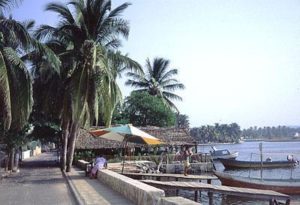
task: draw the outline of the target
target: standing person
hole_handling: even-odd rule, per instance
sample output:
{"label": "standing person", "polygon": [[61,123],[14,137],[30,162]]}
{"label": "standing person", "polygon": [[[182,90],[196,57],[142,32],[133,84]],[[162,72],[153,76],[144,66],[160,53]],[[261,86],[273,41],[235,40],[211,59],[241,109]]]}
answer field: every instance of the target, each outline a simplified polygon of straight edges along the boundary
{"label": "standing person", "polygon": [[184,175],[187,176],[188,174],[188,170],[190,166],[190,158],[191,154],[187,146],[186,146],[183,152],[183,156],[184,170]]}
{"label": "standing person", "polygon": [[107,168],[107,160],[101,155],[100,155],[96,158],[95,163],[95,164],[91,171],[91,175],[90,178],[96,178],[97,176],[98,169],[99,170],[100,170],[104,168]]}

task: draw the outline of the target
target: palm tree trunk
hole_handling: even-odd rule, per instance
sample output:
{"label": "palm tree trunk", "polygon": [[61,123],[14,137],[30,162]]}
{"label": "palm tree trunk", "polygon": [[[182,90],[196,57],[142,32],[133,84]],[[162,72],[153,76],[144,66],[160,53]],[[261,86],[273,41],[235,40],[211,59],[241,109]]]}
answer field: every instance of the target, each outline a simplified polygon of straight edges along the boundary
{"label": "palm tree trunk", "polygon": [[9,160],[8,166],[8,170],[11,170],[12,171],[14,167],[14,161],[15,149],[14,148],[10,148],[9,151],[8,161]]}
{"label": "palm tree trunk", "polygon": [[64,131],[62,135],[63,141],[63,145],[61,165],[61,170],[64,171],[66,170],[67,152],[68,141],[69,133],[68,129],[64,130]]}
{"label": "palm tree trunk", "polygon": [[67,163],[66,172],[70,172],[71,170],[72,165],[73,161],[74,154],[75,148],[75,144],[77,136],[79,129],[78,123],[74,122],[73,121],[71,128],[71,130],[68,143],[67,159]]}
{"label": "palm tree trunk", "polygon": [[61,170],[64,171],[66,170],[67,156],[68,140],[70,132],[69,133],[70,125],[69,127],[70,122],[68,120],[66,123],[66,120],[63,124],[62,129],[63,127],[62,140],[63,144],[63,148],[61,156]]}

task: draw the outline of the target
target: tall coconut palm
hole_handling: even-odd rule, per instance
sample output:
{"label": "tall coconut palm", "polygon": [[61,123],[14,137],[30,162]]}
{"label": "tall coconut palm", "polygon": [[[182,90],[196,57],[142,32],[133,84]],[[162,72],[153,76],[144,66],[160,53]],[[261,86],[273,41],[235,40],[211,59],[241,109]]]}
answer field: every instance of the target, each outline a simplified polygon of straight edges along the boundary
{"label": "tall coconut palm", "polygon": [[112,110],[117,102],[120,98],[120,90],[117,85],[116,80],[116,72],[123,66],[134,69],[139,69],[138,63],[123,55],[122,55],[115,50],[121,46],[121,37],[127,38],[129,33],[129,23],[118,16],[130,5],[125,3],[112,10],[110,0],[72,0],[67,4],[73,7],[73,13],[66,5],[58,3],[51,3],[47,5],[46,10],[55,12],[61,17],[57,27],[52,27],[48,25],[43,25],[36,31],[36,38],[42,40],[46,40],[48,45],[52,45],[61,60],[62,64],[60,71],[60,75],[64,89],[64,94],[61,100],[62,104],[61,126],[63,130],[64,146],[64,151],[62,168],[65,169],[65,163],[67,167],[66,171],[70,171],[75,145],[75,141],[80,127],[85,127],[97,120],[99,109],[104,108],[102,112],[106,113],[106,121],[110,119],[112,114]]}
{"label": "tall coconut palm", "polygon": [[130,72],[127,74],[131,79],[127,80],[125,84],[133,87],[138,89],[134,91],[141,92],[146,91],[150,94],[156,96],[162,97],[168,105],[178,111],[177,107],[175,105],[171,100],[182,100],[181,97],[172,92],[178,89],[184,89],[184,85],[174,78],[174,74],[175,75],[179,74],[177,69],[169,69],[170,61],[162,58],[155,58],[152,64],[148,58],[146,61],[146,68],[145,75],[138,73],[134,72]]}
{"label": "tall coconut palm", "polygon": [[[11,163],[13,162],[14,151],[16,139],[12,138],[23,129],[28,120],[32,107],[33,102],[32,99],[32,87],[30,75],[24,63],[21,59],[20,54],[29,49],[32,43],[31,38],[27,30],[33,26],[33,22],[27,22],[25,25],[11,18],[13,17],[6,18],[1,9],[0,22],[0,106],[0,130],[2,133],[2,139],[7,146]],[[5,6],[9,6],[13,1],[0,1],[0,7],[4,9]]]}

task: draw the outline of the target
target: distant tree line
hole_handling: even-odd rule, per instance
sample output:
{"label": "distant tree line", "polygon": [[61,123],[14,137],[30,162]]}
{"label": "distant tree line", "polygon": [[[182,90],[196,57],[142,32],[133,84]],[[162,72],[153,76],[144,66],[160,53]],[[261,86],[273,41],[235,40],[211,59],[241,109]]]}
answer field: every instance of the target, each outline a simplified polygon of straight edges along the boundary
{"label": "distant tree line", "polygon": [[243,136],[248,139],[285,139],[292,138],[294,137],[296,133],[300,133],[300,127],[291,127],[285,126],[269,127],[258,127],[254,126],[243,130],[242,133]]}
{"label": "distant tree line", "polygon": [[194,138],[200,143],[218,142],[223,143],[227,142],[230,143],[237,142],[240,140],[242,132],[239,125],[237,123],[225,124],[221,124],[215,123],[215,125],[204,125],[200,127],[192,128],[190,131],[190,135]]}

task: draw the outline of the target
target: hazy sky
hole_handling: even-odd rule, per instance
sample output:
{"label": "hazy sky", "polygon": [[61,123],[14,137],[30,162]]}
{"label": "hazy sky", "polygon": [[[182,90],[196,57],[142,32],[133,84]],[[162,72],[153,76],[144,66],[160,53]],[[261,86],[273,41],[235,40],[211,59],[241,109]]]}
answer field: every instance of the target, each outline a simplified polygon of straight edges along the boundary
{"label": "hazy sky", "polygon": [[[124,41],[122,51],[143,65],[146,58],[163,57],[171,60],[171,67],[179,69],[178,79],[185,84],[186,90],[175,92],[184,98],[183,102],[175,102],[182,114],[187,114],[190,119],[191,126],[197,126],[217,123],[230,123],[235,122],[244,128],[255,126],[300,125],[300,1],[296,0],[214,0],[131,0],[132,5],[124,12],[123,17],[129,20],[131,29],[128,41]],[[20,8],[14,9],[13,16],[17,19],[35,19],[38,24],[44,23],[53,24],[58,20],[52,13],[43,11],[48,0],[25,0]],[[124,96],[128,95],[132,89],[123,85],[124,81],[120,80]],[[126,1],[120,0],[115,0],[112,5],[119,5]]]}

